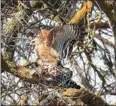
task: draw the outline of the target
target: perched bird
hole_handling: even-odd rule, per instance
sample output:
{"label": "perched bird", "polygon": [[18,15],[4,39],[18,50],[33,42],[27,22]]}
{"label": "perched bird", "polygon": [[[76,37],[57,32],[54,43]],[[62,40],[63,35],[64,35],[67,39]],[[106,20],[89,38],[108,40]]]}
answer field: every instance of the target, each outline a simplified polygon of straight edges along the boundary
{"label": "perched bird", "polygon": [[[61,86],[67,88],[75,88],[80,89],[80,86],[75,83],[75,82],[71,80],[72,74],[71,70],[65,73],[66,69],[60,65],[59,67],[58,64],[60,59],[66,58],[71,55],[73,47],[76,41],[84,42],[83,41],[86,34],[87,34],[86,29],[82,24],[78,24],[76,25],[70,25],[58,26],[53,28],[49,30],[41,29],[39,36],[35,38],[31,43],[35,45],[35,49],[38,53],[40,58],[43,62],[42,61],[43,67],[44,70],[45,68],[46,75],[44,72],[46,78],[48,82],[52,83],[52,81],[57,84],[55,85]],[[50,75],[50,79],[49,77]]]}
{"label": "perched bird", "polygon": [[77,41],[78,41],[82,42],[86,33],[85,27],[81,24],[76,24],[78,25],[69,25],[59,26],[55,27],[50,30],[46,30],[42,29],[40,32],[40,36],[35,38],[32,42],[35,46],[35,50],[39,53],[40,58],[44,61],[46,61],[50,63],[55,65],[57,64],[59,59],[65,58],[71,55],[74,43]]}

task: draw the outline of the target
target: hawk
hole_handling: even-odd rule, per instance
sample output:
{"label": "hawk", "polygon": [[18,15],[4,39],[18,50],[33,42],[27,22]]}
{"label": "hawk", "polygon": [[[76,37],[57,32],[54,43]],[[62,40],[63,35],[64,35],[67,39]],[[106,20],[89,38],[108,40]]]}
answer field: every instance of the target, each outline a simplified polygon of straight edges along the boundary
{"label": "hawk", "polygon": [[[35,45],[35,49],[38,53],[40,58],[43,62],[42,61],[43,66],[43,70],[44,68],[46,73],[47,73],[45,78],[46,78],[50,80],[50,82],[54,81],[53,82],[59,85],[60,84],[65,87],[67,88],[68,87],[80,89],[80,86],[75,83],[75,82],[71,80],[72,74],[71,70],[70,72],[69,70],[65,75],[65,71],[66,69],[61,65],[59,68],[58,63],[60,59],[66,58],[71,55],[73,48],[74,45],[76,41],[78,41],[83,42],[84,38],[87,33],[85,29],[86,29],[82,24],[78,24],[76,25],[70,25],[58,26],[53,28],[49,30],[43,29],[41,29],[39,36],[35,38],[31,43]],[[50,75],[50,79],[49,77]],[[48,75],[48,78],[47,77]]]}
{"label": "hawk", "polygon": [[71,55],[73,47],[75,42],[78,41],[82,42],[86,33],[85,27],[80,24],[74,25],[67,25],[69,24],[62,26],[58,26],[53,28],[49,30],[41,29],[39,37],[37,37],[31,42],[35,45],[35,49],[38,53],[40,57],[43,61],[46,61],[53,65],[57,65],[58,61]]}

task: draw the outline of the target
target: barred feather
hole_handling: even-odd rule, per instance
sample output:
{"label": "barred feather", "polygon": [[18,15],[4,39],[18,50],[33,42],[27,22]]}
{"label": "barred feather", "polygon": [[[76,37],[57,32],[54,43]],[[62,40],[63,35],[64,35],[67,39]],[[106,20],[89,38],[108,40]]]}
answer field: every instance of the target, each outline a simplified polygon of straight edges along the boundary
{"label": "barred feather", "polygon": [[86,34],[86,29],[82,24],[79,24],[75,25],[68,25],[60,26],[53,28],[52,29],[47,31],[46,29],[44,33],[43,29],[40,34],[40,37],[35,39],[34,41],[35,45],[35,49],[39,54],[40,57],[43,61],[46,60],[54,64],[57,64],[59,57],[60,59],[65,58],[71,55],[73,48],[75,42],[78,41],[83,42],[84,38],[87,33]]}
{"label": "barred feather", "polygon": [[54,76],[54,81],[55,81],[57,85],[67,88],[73,88],[80,89],[81,87],[75,83],[75,82],[71,80],[72,75],[72,71],[68,71],[68,72],[61,74],[55,77]]}
{"label": "barred feather", "polygon": [[[54,38],[54,42],[52,43],[52,47],[59,53],[61,58],[64,58],[70,55],[71,55],[71,54],[73,47],[74,44],[77,40],[82,41],[83,41],[84,35],[85,37],[86,32],[84,27],[78,25],[78,24],[76,25],[65,25],[61,27],[61,26],[54,28],[54,31],[53,29],[52,33],[49,34],[48,37],[52,35]],[[58,31],[55,30],[57,29]]]}

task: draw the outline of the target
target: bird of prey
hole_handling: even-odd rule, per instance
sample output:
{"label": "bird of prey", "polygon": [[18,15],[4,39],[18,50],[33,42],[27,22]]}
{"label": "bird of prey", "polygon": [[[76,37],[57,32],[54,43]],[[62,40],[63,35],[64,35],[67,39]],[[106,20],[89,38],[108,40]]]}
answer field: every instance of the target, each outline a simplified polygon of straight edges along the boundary
{"label": "bird of prey", "polygon": [[53,28],[49,30],[41,29],[39,37],[37,37],[31,42],[34,43],[35,47],[35,49],[38,53],[41,59],[45,62],[47,61],[48,62],[53,65],[57,65],[58,61],[62,59],[63,58],[65,58],[71,55],[73,47],[75,42],[78,41],[82,42],[84,38],[85,34],[86,36],[86,31],[84,26],[82,24],[72,25],[67,24],[67,25],[62,26],[58,26]]}
{"label": "bird of prey", "polygon": [[86,34],[87,34],[86,29],[82,24],[72,25],[67,24],[69,25],[59,26],[55,27],[49,30],[43,29],[41,29],[41,30],[38,37],[35,38],[31,43],[35,45],[35,49],[39,55],[40,59],[44,62],[41,63],[45,64],[43,66],[45,70],[46,74],[47,73],[49,74],[46,76],[51,76],[52,81],[50,79],[50,82],[54,81],[52,82],[54,82],[59,85],[60,84],[65,87],[77,88],[78,89],[81,87],[75,83],[75,82],[71,80],[72,74],[72,72],[70,71],[67,72],[67,74],[65,74],[65,70],[64,67],[59,66],[58,67],[59,60],[66,58],[71,55],[73,47],[76,41],[84,42],[83,41]]}

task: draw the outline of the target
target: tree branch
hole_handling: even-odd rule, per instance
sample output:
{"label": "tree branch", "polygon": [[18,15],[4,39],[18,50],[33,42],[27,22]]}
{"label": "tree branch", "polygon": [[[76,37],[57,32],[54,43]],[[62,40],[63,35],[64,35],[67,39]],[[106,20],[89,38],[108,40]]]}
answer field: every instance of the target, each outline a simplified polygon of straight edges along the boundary
{"label": "tree branch", "polygon": [[34,73],[35,71],[34,70],[30,70],[26,68],[18,68],[16,67],[14,62],[6,61],[3,59],[1,60],[2,68],[1,66],[2,70],[3,70],[16,76],[23,80],[32,84],[37,84],[41,82],[40,78],[39,78],[38,74]]}
{"label": "tree branch", "polygon": [[109,106],[101,97],[97,96],[94,94],[85,89],[78,89],[80,90],[76,89],[70,88],[69,89],[65,89],[67,90],[63,92],[64,97],[65,96],[72,97],[76,97],[80,99],[82,99],[80,100],[86,104],[89,104],[91,106]]}
{"label": "tree branch", "polygon": [[83,3],[83,5],[80,11],[78,11],[70,21],[69,24],[77,24],[82,17],[87,13],[90,13],[92,9],[93,5],[93,3],[89,0],[84,0]]}
{"label": "tree branch", "polygon": [[[102,10],[102,12],[103,10],[111,22],[112,24],[115,20],[113,16],[116,15],[112,12],[113,8],[111,5],[111,3],[110,6],[108,6],[108,2],[106,2],[108,0],[97,0],[98,3]],[[92,1],[95,2],[94,0]],[[112,2],[109,2],[109,4],[110,3]]]}
{"label": "tree branch", "polygon": [[95,35],[96,38],[102,41],[106,44],[114,48],[116,48],[116,46],[111,42],[104,38],[99,35]]}
{"label": "tree branch", "polygon": [[90,28],[94,28],[94,24],[96,27],[96,29],[103,29],[110,28],[109,24],[107,23],[91,23],[90,26]]}

